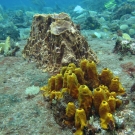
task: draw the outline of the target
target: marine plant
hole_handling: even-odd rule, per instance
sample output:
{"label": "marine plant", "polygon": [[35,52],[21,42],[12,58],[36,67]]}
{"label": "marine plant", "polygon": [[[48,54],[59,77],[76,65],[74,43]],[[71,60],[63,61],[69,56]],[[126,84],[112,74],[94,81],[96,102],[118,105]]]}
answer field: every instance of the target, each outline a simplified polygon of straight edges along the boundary
{"label": "marine plant", "polygon": [[10,37],[8,36],[5,41],[5,42],[0,43],[0,53],[2,53],[3,52],[6,56],[8,53],[11,45],[10,41]]}

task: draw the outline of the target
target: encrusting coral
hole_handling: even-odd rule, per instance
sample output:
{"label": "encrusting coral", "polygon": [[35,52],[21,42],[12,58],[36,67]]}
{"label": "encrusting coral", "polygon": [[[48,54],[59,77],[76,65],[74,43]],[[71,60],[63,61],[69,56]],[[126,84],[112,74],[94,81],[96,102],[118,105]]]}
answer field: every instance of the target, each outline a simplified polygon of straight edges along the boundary
{"label": "encrusting coral", "polygon": [[32,60],[36,61],[37,65],[45,71],[54,72],[58,72],[60,67],[66,65],[66,66],[70,63],[80,64],[79,63],[80,59],[84,58],[95,62],[98,63],[98,60],[96,54],[92,51],[88,45],[88,43],[85,38],[81,35],[79,30],[77,29],[77,25],[74,24],[71,20],[69,15],[65,13],[61,13],[59,14],[36,14],[33,19],[33,22],[31,28],[30,37],[29,37],[26,45],[24,48],[23,53],[23,57]]}
{"label": "encrusting coral", "polygon": [[[50,104],[51,102],[51,107],[53,110],[56,121],[62,126],[64,125],[70,127],[74,127],[75,125],[76,130],[74,134],[77,135],[84,135],[83,130],[87,128],[88,126],[88,122],[89,118],[93,115],[93,111],[100,116],[100,121],[101,128],[105,129],[109,129],[111,124],[111,128],[115,128],[115,120],[113,116],[113,114],[118,107],[122,104],[122,100],[118,99],[116,95],[121,95],[125,93],[125,91],[120,82],[118,77],[114,77],[112,72],[108,69],[103,69],[102,73],[98,74],[96,66],[94,62],[93,61],[89,61],[85,59],[82,59],[80,63],[80,67],[77,67],[74,63],[70,63],[68,66],[62,67],[60,73],[56,75],[51,77],[48,81],[48,85],[46,86],[41,87],[41,91],[43,92],[43,96],[45,100],[49,100]],[[53,104],[53,101],[55,101],[55,104]]]}

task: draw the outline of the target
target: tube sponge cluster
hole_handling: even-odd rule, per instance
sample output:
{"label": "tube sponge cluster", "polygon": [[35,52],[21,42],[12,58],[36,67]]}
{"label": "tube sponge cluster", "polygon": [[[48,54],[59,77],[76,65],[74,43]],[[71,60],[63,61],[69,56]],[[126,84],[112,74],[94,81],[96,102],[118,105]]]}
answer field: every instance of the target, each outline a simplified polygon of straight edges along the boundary
{"label": "tube sponge cluster", "polygon": [[[120,82],[118,77],[114,77],[113,73],[107,68],[104,68],[100,75],[97,71],[96,65],[93,61],[89,61],[85,59],[84,59],[80,61],[80,65],[78,68],[74,63],[70,63],[68,66],[62,67],[60,72],[56,75],[51,77],[48,81],[48,85],[41,87],[41,90],[43,94],[44,99],[49,99],[49,102],[58,101],[57,103],[61,104],[59,103],[65,104],[65,109],[64,116],[61,116],[62,118],[61,122],[68,126],[75,126],[76,130],[75,135],[83,135],[83,131],[85,127],[87,127],[88,123],[88,119],[92,116],[92,111],[94,107],[95,114],[99,115],[100,117],[100,122],[101,128],[105,129],[109,129],[109,127],[110,123],[115,129],[115,121],[113,115],[113,114],[118,107],[122,104],[121,100],[117,98],[117,95],[120,95],[125,93],[125,91]],[[67,99],[65,95],[68,95],[68,97],[72,97]]]}

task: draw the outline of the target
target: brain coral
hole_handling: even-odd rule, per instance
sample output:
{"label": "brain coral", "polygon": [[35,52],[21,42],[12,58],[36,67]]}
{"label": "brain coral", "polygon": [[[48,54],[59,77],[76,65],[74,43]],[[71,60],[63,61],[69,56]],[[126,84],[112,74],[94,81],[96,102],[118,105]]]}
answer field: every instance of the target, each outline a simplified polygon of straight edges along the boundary
{"label": "brain coral", "polygon": [[97,63],[98,61],[97,57],[94,52],[90,49],[86,40],[80,33],[76,26],[71,20],[68,14],[62,13],[58,14],[36,14],[33,19],[33,22],[31,28],[30,37],[29,37],[26,45],[23,51],[23,57],[31,59],[37,62],[37,65],[43,69],[48,70],[46,71],[54,72],[58,70],[60,66],[64,65],[68,65],[69,63],[73,62],[77,65],[79,63],[80,59],[85,58],[89,60],[92,60]]}

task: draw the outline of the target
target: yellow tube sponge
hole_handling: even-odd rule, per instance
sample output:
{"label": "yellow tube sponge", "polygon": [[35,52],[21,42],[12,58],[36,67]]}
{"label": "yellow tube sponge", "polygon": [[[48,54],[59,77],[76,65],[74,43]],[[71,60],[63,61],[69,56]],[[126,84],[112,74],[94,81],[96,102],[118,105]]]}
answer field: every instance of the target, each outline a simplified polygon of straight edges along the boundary
{"label": "yellow tube sponge", "polygon": [[107,68],[104,68],[99,76],[100,82],[100,83],[104,85],[109,86],[113,77],[113,73]]}
{"label": "yellow tube sponge", "polygon": [[61,74],[64,76],[65,71],[67,70],[67,66],[65,66],[61,68],[60,73]]}
{"label": "yellow tube sponge", "polygon": [[99,89],[100,88],[104,91],[105,95],[105,99],[108,99],[110,95],[110,93],[108,87],[104,85],[99,85]]}
{"label": "yellow tube sponge", "polygon": [[119,83],[119,79],[120,78],[116,77],[112,79],[111,82],[111,83],[109,87],[110,92],[116,92],[117,95],[124,94],[125,92],[125,91],[120,82]]}
{"label": "yellow tube sponge", "polygon": [[[115,111],[122,103],[121,99],[117,99],[117,95],[125,93],[125,91],[120,82],[118,77],[113,78],[113,75],[111,71],[107,68],[103,69],[101,74],[99,75],[97,71],[95,63],[93,61],[89,61],[85,59],[83,59],[80,63],[80,67],[75,67],[77,66],[73,63],[72,63],[65,67],[61,68],[61,72],[56,75],[51,77],[48,81],[48,85],[43,87],[41,87],[41,89],[43,93],[44,99],[49,99],[50,103],[54,103],[56,102],[56,105],[52,104],[52,108],[56,117],[58,117],[58,122],[61,125],[65,124],[65,126],[71,127],[75,126],[76,130],[77,131],[73,134],[76,135],[83,135],[85,130],[87,132],[91,128],[88,123],[89,118],[92,114],[92,110],[94,110],[96,116],[97,113],[100,116],[101,126],[104,129],[108,129],[112,126],[113,127],[115,127],[115,123],[114,119],[112,115]],[[63,106],[63,104],[67,108],[63,107],[64,111],[63,112],[59,106]],[[56,115],[56,112],[62,112],[58,115]],[[85,129],[85,127],[89,127],[87,131]],[[93,91],[89,90],[94,87]]]}
{"label": "yellow tube sponge", "polygon": [[106,114],[109,113],[110,113],[110,109],[109,105],[107,101],[103,100],[100,105],[99,110],[99,112],[100,118],[105,119],[106,118]]}
{"label": "yellow tube sponge", "polygon": [[99,82],[98,75],[96,68],[96,64],[92,61],[88,62],[87,62],[86,68],[87,66],[87,72],[88,80],[87,80],[90,84],[91,87],[94,88],[99,86]]}
{"label": "yellow tube sponge", "polygon": [[79,82],[79,84],[83,85],[85,82],[84,78],[84,74],[81,68],[76,68],[74,71],[75,75],[76,74],[78,82]]}
{"label": "yellow tube sponge", "polygon": [[111,125],[111,128],[114,128],[115,126],[115,121],[113,115],[110,113],[106,113],[106,117],[104,119],[100,118],[101,124],[101,128],[105,129],[109,129]]}
{"label": "yellow tube sponge", "polygon": [[73,102],[69,102],[67,105],[66,110],[66,116],[69,118],[74,118],[76,109],[74,103]]}
{"label": "yellow tube sponge", "polygon": [[48,81],[48,90],[50,91],[55,90],[55,76],[51,76],[51,77]]}
{"label": "yellow tube sponge", "polygon": [[110,92],[110,96],[114,96],[112,97],[116,98],[116,92]]}
{"label": "yellow tube sponge", "polygon": [[48,86],[44,86],[40,88],[41,91],[43,95],[43,97],[49,97],[50,96],[49,93],[50,95],[49,91]]}
{"label": "yellow tube sponge", "polygon": [[85,85],[80,85],[79,90],[78,88],[79,94],[78,95],[79,107],[84,109],[86,114],[87,118],[89,118],[92,105],[92,93],[89,88]]}
{"label": "yellow tube sponge", "polygon": [[58,101],[61,97],[62,99],[62,93],[59,91],[57,91],[53,90],[52,92],[51,90],[50,96],[50,100],[55,99],[57,100],[58,98]]}
{"label": "yellow tube sponge", "polygon": [[81,130],[85,127],[87,122],[86,117],[86,115],[84,109],[76,109],[75,118],[75,126],[77,129],[81,129]]}
{"label": "yellow tube sponge", "polygon": [[75,133],[72,135],[84,135],[84,133],[81,129],[77,129]]}
{"label": "yellow tube sponge", "polygon": [[66,70],[63,77],[63,88],[67,88],[67,76],[73,72],[70,70]]}
{"label": "yellow tube sponge", "polygon": [[67,75],[67,87],[69,91],[69,94],[74,98],[78,98],[78,84],[79,86],[78,81],[76,75],[73,73],[71,73]]}
{"label": "yellow tube sponge", "polygon": [[108,102],[111,112],[112,113],[114,113],[116,108],[116,99],[112,96],[110,96],[107,102]]}
{"label": "yellow tube sponge", "polygon": [[103,89],[98,87],[99,88],[94,89],[93,94],[93,101],[95,109],[98,113],[99,110],[99,107],[102,101],[105,100],[106,96],[105,98],[105,93]]}
{"label": "yellow tube sponge", "polygon": [[55,77],[55,90],[57,91],[61,90],[61,89],[63,86],[63,79],[62,74],[57,74]]}
{"label": "yellow tube sponge", "polygon": [[110,112],[111,112],[110,107],[108,103],[108,102],[103,100],[101,104],[100,103],[99,111],[100,119],[101,123],[100,123],[102,128],[104,129],[108,129],[110,124],[112,126],[115,127],[115,122],[113,116]]}
{"label": "yellow tube sponge", "polygon": [[76,66],[74,63],[70,63],[67,68],[67,70],[69,70],[74,71],[76,67]]}
{"label": "yellow tube sponge", "polygon": [[81,60],[80,65],[80,67],[85,73],[87,69],[87,64],[89,61],[85,59]]}

